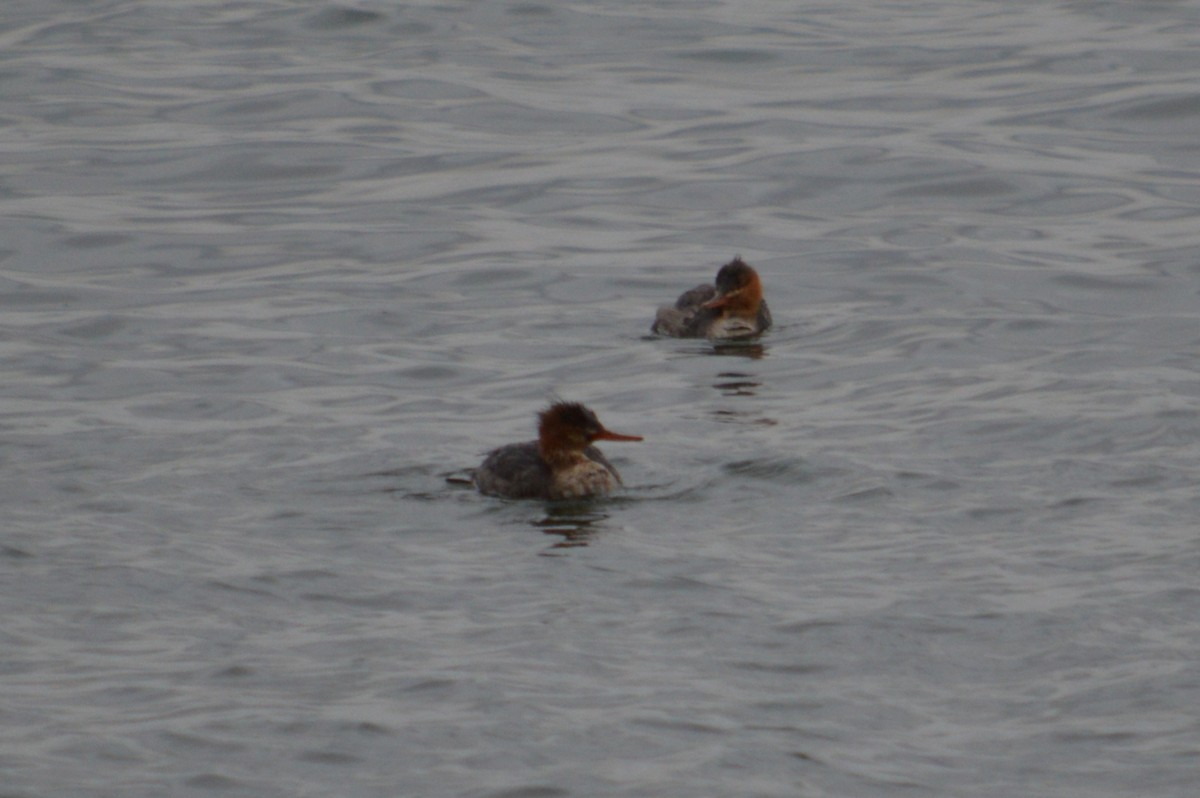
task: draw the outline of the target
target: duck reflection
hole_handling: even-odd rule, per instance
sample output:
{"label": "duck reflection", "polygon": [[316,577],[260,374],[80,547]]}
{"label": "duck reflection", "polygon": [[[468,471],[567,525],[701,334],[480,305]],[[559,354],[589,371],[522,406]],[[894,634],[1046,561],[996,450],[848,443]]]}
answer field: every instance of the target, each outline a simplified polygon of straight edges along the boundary
{"label": "duck reflection", "polygon": [[753,396],[761,383],[755,380],[754,375],[738,372],[722,372],[718,374],[719,381],[712,386],[727,396]]}
{"label": "duck reflection", "polygon": [[568,503],[548,505],[545,517],[530,522],[532,526],[547,535],[558,538],[543,555],[549,555],[563,549],[587,546],[595,535],[603,528],[602,523],[610,517],[608,513],[588,503],[572,502]]}
{"label": "duck reflection", "polygon": [[[755,397],[762,384],[753,374],[729,371],[719,373],[713,387],[725,397]],[[778,423],[776,419],[758,415],[751,405],[734,409],[733,407],[719,408],[710,411],[716,421],[726,423],[752,424],[758,426],[773,426]]]}
{"label": "duck reflection", "polygon": [[716,421],[724,423],[730,423],[749,424],[757,426],[775,426],[779,423],[777,419],[764,416],[757,416],[751,413],[737,411],[726,409],[716,409],[711,413]]}
{"label": "duck reflection", "polygon": [[740,357],[755,360],[764,358],[768,351],[765,345],[755,342],[742,342],[733,341],[729,342],[714,343],[708,351],[709,355],[728,357]]}

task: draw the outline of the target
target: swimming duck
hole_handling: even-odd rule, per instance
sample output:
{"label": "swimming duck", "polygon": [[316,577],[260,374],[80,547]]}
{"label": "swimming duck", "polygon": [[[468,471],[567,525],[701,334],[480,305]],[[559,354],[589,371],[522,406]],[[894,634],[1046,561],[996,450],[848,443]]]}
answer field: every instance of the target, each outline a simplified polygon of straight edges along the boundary
{"label": "swimming duck", "polygon": [[473,480],[480,492],[488,495],[520,499],[528,498],[549,500],[580,499],[610,493],[622,484],[618,471],[592,443],[598,440],[623,441],[642,441],[642,437],[611,432],[600,423],[595,413],[580,403],[556,401],[539,414],[538,440],[506,445],[492,451],[474,472]]}
{"label": "swimming duck", "polygon": [[702,337],[712,339],[740,338],[758,335],[770,327],[772,321],[757,271],[737,256],[718,271],[714,285],[701,285],[683,293],[672,307],[663,306],[658,309],[651,332],[676,337]]}

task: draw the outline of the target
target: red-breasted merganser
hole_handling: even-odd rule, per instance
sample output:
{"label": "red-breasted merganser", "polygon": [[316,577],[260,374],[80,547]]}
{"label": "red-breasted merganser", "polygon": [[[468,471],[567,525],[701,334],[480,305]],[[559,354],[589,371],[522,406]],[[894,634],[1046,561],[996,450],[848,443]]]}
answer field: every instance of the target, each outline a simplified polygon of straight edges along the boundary
{"label": "red-breasted merganser", "polygon": [[614,433],[606,429],[591,410],[580,403],[557,401],[539,414],[538,440],[507,445],[491,451],[473,474],[474,483],[483,494],[520,499],[527,498],[552,500],[585,498],[608,493],[622,484],[617,470],[591,442],[599,440],[624,441],[642,441],[642,437]]}
{"label": "red-breasted merganser", "polygon": [[764,299],[761,281],[753,268],[738,257],[718,270],[714,285],[701,285],[683,293],[673,307],[662,307],[658,309],[652,332],[675,337],[703,337],[713,339],[739,338],[758,335],[770,327],[772,323],[771,315]]}

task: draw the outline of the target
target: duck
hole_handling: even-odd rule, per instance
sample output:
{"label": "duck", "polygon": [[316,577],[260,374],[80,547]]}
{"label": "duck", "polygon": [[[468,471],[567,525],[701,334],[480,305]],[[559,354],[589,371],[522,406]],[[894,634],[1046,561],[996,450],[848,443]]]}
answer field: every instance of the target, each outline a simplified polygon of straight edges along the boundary
{"label": "duck", "polygon": [[712,285],[702,284],[681,294],[674,306],[663,306],[658,309],[652,328],[653,333],[672,337],[689,338],[727,339],[753,337],[762,333],[772,325],[772,318],[763,294],[762,284],[756,270],[738,256],[720,268]]}
{"label": "duck", "polygon": [[617,470],[593,443],[598,440],[615,441],[643,441],[641,436],[619,434],[605,428],[592,410],[580,403],[559,400],[554,402],[538,414],[538,440],[505,445],[489,452],[471,477],[475,485],[482,494],[512,499],[577,500],[607,495],[623,485]]}

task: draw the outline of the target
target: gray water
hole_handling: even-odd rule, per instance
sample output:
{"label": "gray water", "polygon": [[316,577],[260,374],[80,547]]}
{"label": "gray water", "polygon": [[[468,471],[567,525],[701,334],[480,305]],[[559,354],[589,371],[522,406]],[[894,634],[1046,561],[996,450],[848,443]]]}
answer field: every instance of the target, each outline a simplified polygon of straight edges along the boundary
{"label": "gray water", "polygon": [[[0,796],[47,796],[580,796],[1073,796],[1194,796],[1200,766],[1200,5],[1188,2],[528,2],[354,3],[23,0],[0,12],[0,390],[4,429],[0,563]],[[610,427],[647,440],[606,446],[628,488],[612,500],[562,507],[488,499],[449,481],[496,445],[532,437],[535,414],[554,395],[587,402]],[[653,312],[738,253],[759,268],[778,325],[754,347],[649,338]]]}

